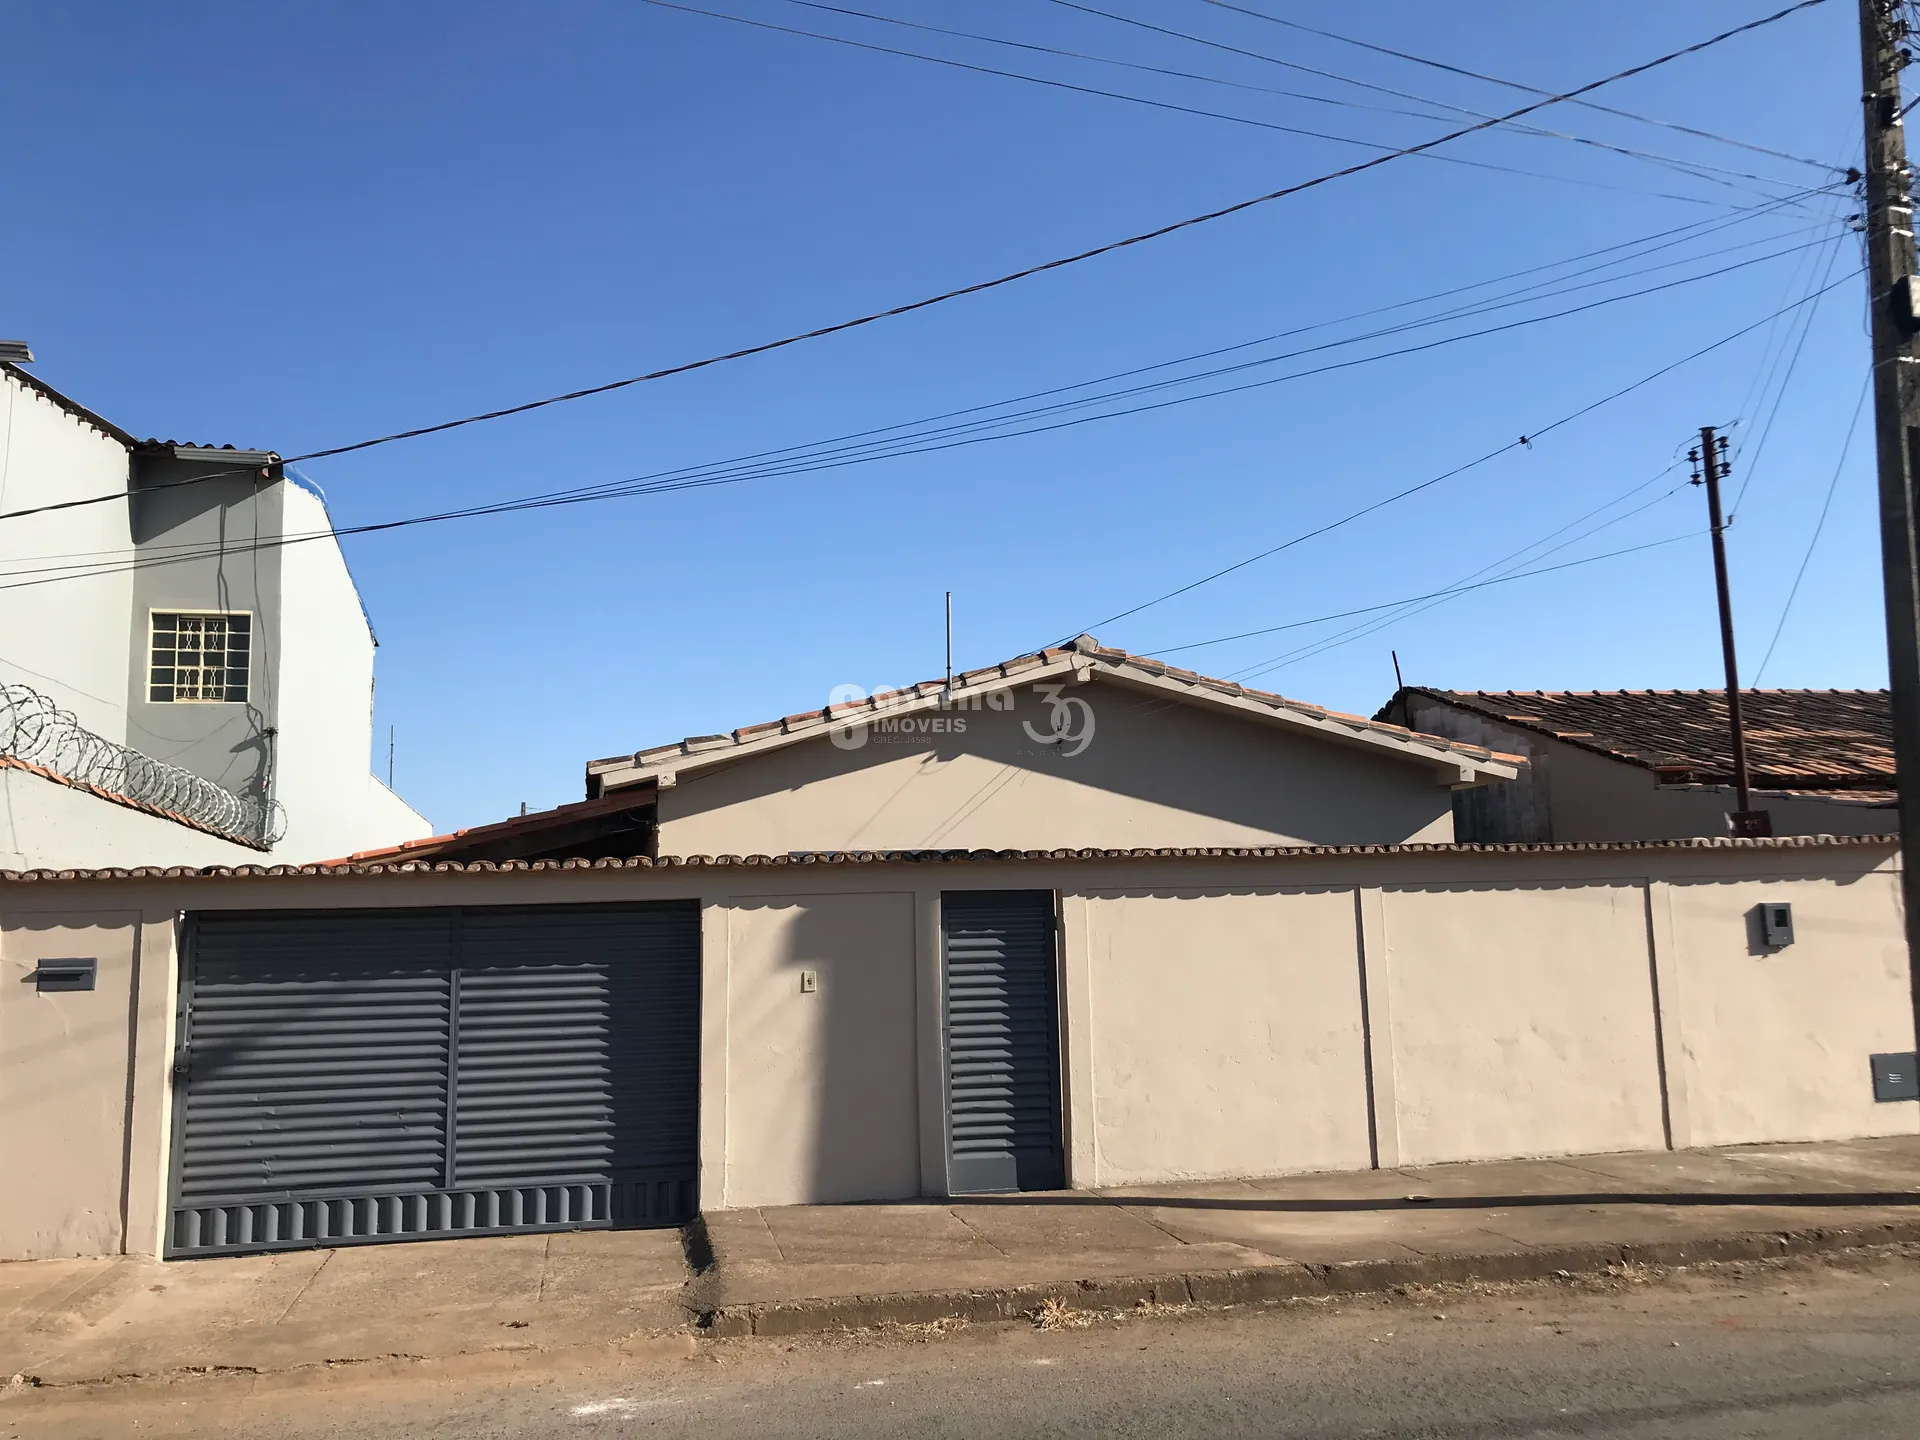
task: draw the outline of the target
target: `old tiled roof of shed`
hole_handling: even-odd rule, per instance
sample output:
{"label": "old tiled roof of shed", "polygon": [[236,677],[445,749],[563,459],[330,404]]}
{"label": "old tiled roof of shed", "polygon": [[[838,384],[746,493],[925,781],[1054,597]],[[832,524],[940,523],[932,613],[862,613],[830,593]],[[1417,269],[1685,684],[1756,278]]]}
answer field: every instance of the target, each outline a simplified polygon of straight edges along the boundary
{"label": "old tiled roof of shed", "polygon": [[[1674,781],[1713,781],[1731,778],[1733,767],[1725,690],[1666,690],[1595,692],[1471,692],[1408,687],[1401,696],[1427,696],[1458,708],[1652,770]],[[1790,789],[1888,791],[1896,784],[1889,693],[1883,690],[1741,690],[1750,771],[1756,785]]]}

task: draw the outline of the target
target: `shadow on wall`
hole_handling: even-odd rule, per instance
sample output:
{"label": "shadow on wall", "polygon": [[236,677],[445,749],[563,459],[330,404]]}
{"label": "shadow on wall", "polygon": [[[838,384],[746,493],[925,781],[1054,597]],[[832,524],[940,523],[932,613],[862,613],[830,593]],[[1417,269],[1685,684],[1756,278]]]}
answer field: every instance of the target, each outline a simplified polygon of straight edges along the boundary
{"label": "shadow on wall", "polygon": [[911,1198],[919,1193],[915,1037],[914,910],[911,893],[742,898],[733,916],[731,1094],[743,1113],[728,1118],[728,1204],[826,1203],[862,1199]]}

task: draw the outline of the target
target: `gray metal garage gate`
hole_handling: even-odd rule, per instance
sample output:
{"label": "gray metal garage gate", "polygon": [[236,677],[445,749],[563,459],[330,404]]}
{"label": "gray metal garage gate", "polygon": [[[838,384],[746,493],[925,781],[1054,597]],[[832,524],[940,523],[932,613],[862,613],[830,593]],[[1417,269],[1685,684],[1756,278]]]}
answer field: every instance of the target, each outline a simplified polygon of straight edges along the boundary
{"label": "gray metal garage gate", "polygon": [[184,1257],[448,1236],[677,1223],[694,1213],[696,1198],[700,961],[697,904],[660,904],[199,914],[190,920],[180,998],[168,1256]]}

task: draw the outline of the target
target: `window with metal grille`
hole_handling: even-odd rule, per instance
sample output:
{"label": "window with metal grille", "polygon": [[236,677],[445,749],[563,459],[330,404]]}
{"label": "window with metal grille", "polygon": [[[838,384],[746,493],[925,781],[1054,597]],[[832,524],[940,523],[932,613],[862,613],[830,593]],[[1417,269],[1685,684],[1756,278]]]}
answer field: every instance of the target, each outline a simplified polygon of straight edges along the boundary
{"label": "window with metal grille", "polygon": [[152,615],[149,699],[154,702],[244,702],[248,698],[251,616],[244,613],[156,613]]}

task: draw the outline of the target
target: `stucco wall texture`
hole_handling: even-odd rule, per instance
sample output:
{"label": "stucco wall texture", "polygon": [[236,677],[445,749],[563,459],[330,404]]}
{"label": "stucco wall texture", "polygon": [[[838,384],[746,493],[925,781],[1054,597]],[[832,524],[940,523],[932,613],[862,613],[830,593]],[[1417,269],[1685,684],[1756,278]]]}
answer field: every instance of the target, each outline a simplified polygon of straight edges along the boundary
{"label": "stucco wall texture", "polygon": [[[698,898],[703,910],[700,1202],[704,1209],[946,1194],[938,912],[943,891],[1049,889],[1059,896],[1064,1125],[1071,1186],[1086,1187],[1530,1155],[1920,1132],[1920,1105],[1872,1101],[1867,1056],[1913,1046],[1894,847],[1881,842],[1614,850],[1390,851],[1354,855],[929,861],[253,877],[130,878],[0,883],[0,1121],[9,1182],[0,1198],[0,1258],[156,1251],[165,1207],[177,914],[198,909],[469,905]],[[99,955],[97,991],[41,995],[25,980],[40,956]],[[1796,944],[1775,951],[1758,944],[1753,908],[1783,899],[1794,906]]]}
{"label": "stucco wall texture", "polygon": [[685,776],[658,795],[659,851],[669,855],[784,854],[795,850],[1029,848],[1448,842],[1453,839],[1451,793],[1432,764],[1355,745],[1340,745],[1097,678],[1072,690],[1085,715],[1086,746],[1050,744],[1052,704],[1036,691],[1060,691],[1061,686],[1019,686],[991,698],[1012,708],[969,708],[914,718],[914,725],[965,726],[964,730],[862,729],[857,746],[845,749],[827,736]]}

